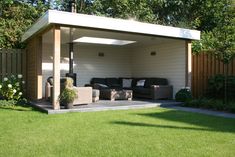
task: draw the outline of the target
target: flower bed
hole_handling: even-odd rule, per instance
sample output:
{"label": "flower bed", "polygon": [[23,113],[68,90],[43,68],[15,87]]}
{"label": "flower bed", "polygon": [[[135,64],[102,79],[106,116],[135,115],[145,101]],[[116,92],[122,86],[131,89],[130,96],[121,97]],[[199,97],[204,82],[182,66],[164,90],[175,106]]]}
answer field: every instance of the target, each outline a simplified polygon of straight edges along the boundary
{"label": "flower bed", "polygon": [[23,76],[20,74],[16,75],[12,75],[4,78],[2,83],[0,83],[0,99],[10,101],[18,101],[22,99],[23,98],[24,88],[25,81],[23,80]]}

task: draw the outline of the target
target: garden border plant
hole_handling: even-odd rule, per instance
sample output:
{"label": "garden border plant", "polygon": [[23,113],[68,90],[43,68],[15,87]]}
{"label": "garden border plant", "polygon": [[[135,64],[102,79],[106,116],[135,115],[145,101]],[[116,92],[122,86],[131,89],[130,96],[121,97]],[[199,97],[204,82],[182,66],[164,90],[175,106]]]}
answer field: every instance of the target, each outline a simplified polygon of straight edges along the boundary
{"label": "garden border plant", "polygon": [[0,83],[0,106],[8,106],[21,105],[25,105],[27,104],[27,100],[23,97],[24,93],[24,86],[25,82],[23,79],[23,75],[21,74],[17,74],[19,75],[13,75],[6,77],[3,78],[3,82]]}
{"label": "garden border plant", "polygon": [[[175,98],[176,101],[183,102],[181,106],[188,107],[202,108],[228,112],[235,113],[235,102],[234,95],[235,93],[231,92],[229,95],[230,100],[229,102],[225,104],[223,100],[224,84],[224,79],[225,79],[223,75],[216,75],[208,79],[208,88],[206,92],[205,91],[205,95],[199,98],[193,98],[190,89],[185,87],[181,89],[176,93]],[[228,89],[232,90],[235,89],[235,76],[229,76],[228,79],[228,85],[229,85]]]}

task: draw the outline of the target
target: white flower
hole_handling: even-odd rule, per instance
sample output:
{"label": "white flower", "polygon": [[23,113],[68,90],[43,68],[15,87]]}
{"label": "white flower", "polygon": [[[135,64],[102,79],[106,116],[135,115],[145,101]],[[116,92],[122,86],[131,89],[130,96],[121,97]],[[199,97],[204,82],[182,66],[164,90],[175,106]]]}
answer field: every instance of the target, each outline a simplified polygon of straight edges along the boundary
{"label": "white flower", "polygon": [[25,81],[22,81],[22,84],[25,84]]}
{"label": "white flower", "polygon": [[13,92],[14,93],[18,92],[14,89]]}
{"label": "white flower", "polygon": [[8,78],[4,77],[3,81],[4,79],[4,81],[8,81]]}
{"label": "white flower", "polygon": [[18,77],[19,79],[23,77],[22,74],[18,74]]}
{"label": "white flower", "polygon": [[10,84],[8,84],[8,88],[12,88],[12,85]]}
{"label": "white flower", "polygon": [[2,85],[0,85],[0,90],[2,87]]}
{"label": "white flower", "polygon": [[22,92],[19,92],[19,95],[22,95]]}

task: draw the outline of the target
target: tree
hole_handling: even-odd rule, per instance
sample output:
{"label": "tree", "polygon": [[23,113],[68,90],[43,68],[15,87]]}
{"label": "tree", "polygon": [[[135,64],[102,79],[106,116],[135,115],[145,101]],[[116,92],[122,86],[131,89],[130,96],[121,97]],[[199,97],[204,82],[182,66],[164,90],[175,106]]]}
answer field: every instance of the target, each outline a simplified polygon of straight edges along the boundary
{"label": "tree", "polygon": [[35,20],[39,17],[47,10],[48,6],[49,5],[45,5],[39,1],[38,1],[36,6],[34,6],[28,3],[24,3],[20,1],[8,0],[0,3],[0,8],[1,12],[0,17],[0,48],[22,48],[25,46],[24,45],[21,41],[21,37],[22,35],[30,25],[32,25]]}
{"label": "tree", "polygon": [[[20,35],[43,13],[49,8],[57,10],[68,11],[70,10],[70,2],[73,1],[76,3],[78,13],[90,14],[94,15],[128,19],[133,19],[139,21],[159,24],[183,27],[197,29],[203,31],[209,32],[217,27],[223,17],[222,13],[224,6],[231,4],[230,0],[181,0],[175,0],[173,1],[165,0],[94,0],[5,0],[0,2],[0,47],[20,47]],[[13,14],[12,17],[8,15]],[[16,32],[12,31],[16,29]]]}
{"label": "tree", "polygon": [[230,4],[224,5],[223,9],[220,14],[221,15],[217,15],[220,17],[217,22],[217,26],[211,31],[203,32],[201,41],[194,42],[193,44],[194,52],[201,53],[199,52],[204,52],[209,53],[213,55],[217,58],[224,63],[225,78],[224,83],[224,102],[226,105],[227,101],[227,85],[228,69],[228,65],[235,57],[235,9],[233,4],[230,0]]}

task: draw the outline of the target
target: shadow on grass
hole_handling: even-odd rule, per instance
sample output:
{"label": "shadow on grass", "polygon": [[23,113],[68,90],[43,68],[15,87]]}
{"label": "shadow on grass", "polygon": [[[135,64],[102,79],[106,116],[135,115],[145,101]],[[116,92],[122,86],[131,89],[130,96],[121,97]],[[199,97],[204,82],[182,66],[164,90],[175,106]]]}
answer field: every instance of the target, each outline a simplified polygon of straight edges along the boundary
{"label": "shadow on grass", "polygon": [[32,111],[30,112],[35,111],[40,112],[42,111],[29,105],[15,105],[13,106],[0,106],[0,109],[8,110],[19,111],[25,112]]}
{"label": "shadow on grass", "polygon": [[215,130],[204,128],[200,128],[186,127],[174,126],[170,125],[166,125],[150,124],[138,122],[134,122],[120,121],[115,121],[110,123],[113,123],[111,124],[126,125],[133,126],[148,127],[159,128],[174,129],[192,130],[199,131],[197,130],[204,131],[213,131]]}
{"label": "shadow on grass", "polygon": [[192,127],[184,126],[171,125],[167,125],[151,124],[145,123],[144,119],[143,122],[137,122],[119,121],[115,121],[111,122],[112,124],[125,125],[133,126],[148,127],[152,127],[165,128],[174,129],[195,130],[207,131],[226,132],[235,133],[235,121],[234,119],[230,119],[211,116],[192,113],[185,112],[181,111],[170,110],[168,111],[159,112],[145,113],[135,113],[134,116],[138,115],[157,119],[161,119],[178,123],[184,123],[189,125],[193,125]]}

